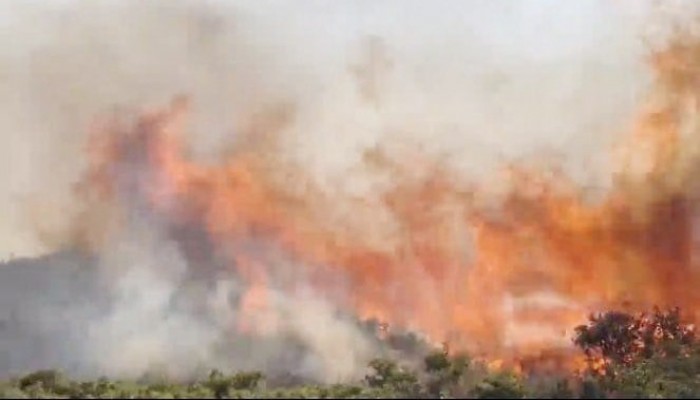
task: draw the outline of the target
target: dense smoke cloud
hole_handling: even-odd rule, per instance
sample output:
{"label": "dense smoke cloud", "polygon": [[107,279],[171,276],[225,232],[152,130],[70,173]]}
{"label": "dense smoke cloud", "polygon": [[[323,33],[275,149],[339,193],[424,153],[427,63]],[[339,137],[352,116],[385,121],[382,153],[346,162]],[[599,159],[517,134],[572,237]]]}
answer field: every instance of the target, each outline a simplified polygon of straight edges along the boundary
{"label": "dense smoke cloud", "polygon": [[[291,104],[297,115],[285,145],[323,178],[331,181],[345,175],[363,150],[388,135],[398,142],[413,141],[451,158],[470,171],[486,171],[501,159],[522,155],[547,146],[578,165],[596,153],[630,110],[643,83],[642,48],[639,25],[645,18],[633,17],[639,3],[586,2],[553,10],[536,1],[513,5],[483,2],[460,5],[452,3],[402,5],[392,2],[360,2],[331,6],[323,3],[235,2],[102,2],[6,3],[1,19],[13,41],[4,46],[0,60],[4,77],[2,83],[3,130],[6,141],[3,174],[3,254],[28,254],[47,249],[35,233],[60,229],[71,206],[70,186],[84,166],[83,150],[88,123],[113,107],[139,108],[158,105],[180,92],[192,96],[194,103],[192,143],[195,153],[206,159],[217,156],[261,109]],[[357,84],[371,79],[381,102],[367,104]],[[386,68],[371,67],[371,43],[382,43],[379,64],[386,62]]]}
{"label": "dense smoke cloud", "polygon": [[[438,155],[467,176],[483,177],[505,159],[553,153],[562,156],[575,177],[593,185],[604,185],[604,149],[634,107],[645,80],[639,26],[646,16],[635,3],[582,2],[554,9],[536,1],[513,4],[488,2],[351,2],[340,4],[313,2],[78,1],[49,3],[15,2],[0,15],[3,26],[15,39],[0,49],[3,149],[0,154],[5,166],[0,171],[3,254],[35,255],[75,248],[76,229],[85,223],[85,208],[94,205],[75,193],[74,183],[82,179],[86,167],[85,146],[94,121],[117,108],[120,115],[130,115],[165,104],[174,94],[190,95],[193,121],[184,132],[194,160],[213,165],[240,147],[255,149],[258,156],[274,153],[279,160],[267,166],[296,165],[332,200],[341,193],[365,198],[392,182],[364,167],[371,150],[405,152],[417,146],[431,156]],[[109,222],[99,226],[103,247],[86,259],[37,258],[32,268],[10,263],[0,269],[0,322],[0,374],[54,365],[81,374],[139,375],[156,367],[181,377],[202,368],[259,369],[280,373],[294,369],[304,377],[334,381],[358,376],[378,346],[357,321],[340,315],[332,302],[309,287],[294,293],[273,290],[269,319],[263,312],[255,316],[266,335],[251,337],[240,333],[239,304],[244,293],[239,275],[219,268],[230,249],[215,248],[196,226],[186,233],[176,232],[168,219],[142,204],[152,183],[147,160],[142,164],[137,160],[118,169],[117,201],[93,219]],[[279,285],[306,279],[285,276],[285,263],[299,262],[258,243],[254,243],[282,272],[273,274]],[[328,214],[329,225],[351,211],[340,202]],[[368,242],[378,232],[367,229]]]}

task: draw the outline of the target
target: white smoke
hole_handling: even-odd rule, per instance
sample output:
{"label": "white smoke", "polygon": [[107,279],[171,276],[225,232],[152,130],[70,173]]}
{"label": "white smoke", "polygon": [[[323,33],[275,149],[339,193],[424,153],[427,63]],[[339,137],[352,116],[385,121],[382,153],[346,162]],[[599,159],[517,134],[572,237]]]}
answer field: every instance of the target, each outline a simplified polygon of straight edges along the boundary
{"label": "white smoke", "polygon": [[[1,205],[0,254],[31,255],[52,250],[56,244],[45,236],[64,229],[74,201],[70,185],[84,168],[85,129],[94,117],[117,106],[141,107],[161,104],[179,92],[193,96],[193,151],[200,160],[213,160],[227,149],[255,112],[281,102],[294,105],[295,123],[285,131],[284,147],[322,182],[333,183],[340,177],[351,180],[353,190],[367,191],[367,177],[354,169],[364,149],[386,142],[412,142],[429,152],[439,154],[473,175],[481,176],[502,161],[548,148],[560,154],[583,180],[603,169],[602,150],[632,109],[645,83],[641,33],[652,28],[647,23],[651,1],[588,1],[552,8],[547,1],[531,0],[515,3],[490,2],[355,1],[342,3],[257,1],[71,1],[43,2],[6,1],[0,8],[0,28],[12,39],[0,48],[0,106],[4,111],[0,117],[5,143],[0,158]],[[677,2],[675,11],[690,7],[686,2]],[[367,93],[379,94],[368,101]]]}

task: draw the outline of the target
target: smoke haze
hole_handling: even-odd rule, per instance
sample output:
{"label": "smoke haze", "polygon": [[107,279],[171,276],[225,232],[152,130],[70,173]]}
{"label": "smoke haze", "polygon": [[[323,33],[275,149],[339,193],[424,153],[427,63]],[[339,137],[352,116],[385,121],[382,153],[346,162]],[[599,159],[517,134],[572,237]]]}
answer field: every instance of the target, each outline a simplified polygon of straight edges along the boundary
{"label": "smoke haze", "polygon": [[[487,2],[400,5],[395,2],[353,2],[331,6],[322,2],[172,2],[70,1],[62,2],[7,2],[2,9],[3,28],[13,40],[2,47],[2,125],[7,144],[3,158],[3,254],[29,255],[48,250],[36,233],[60,227],[63,215],[71,208],[70,186],[84,166],[83,150],[88,123],[112,108],[154,106],[181,92],[194,99],[192,145],[197,156],[210,160],[228,146],[256,111],[293,104],[296,122],[287,128],[288,147],[323,179],[331,181],[345,174],[363,149],[390,135],[397,142],[412,140],[449,157],[470,171],[485,171],[501,158],[507,159],[546,147],[564,153],[583,175],[581,163],[602,146],[635,105],[635,99],[645,82],[642,55],[639,2],[584,2],[551,10],[546,2],[534,1],[511,5]],[[369,79],[380,98],[370,102],[357,87]],[[373,48],[385,53],[372,55]]]}

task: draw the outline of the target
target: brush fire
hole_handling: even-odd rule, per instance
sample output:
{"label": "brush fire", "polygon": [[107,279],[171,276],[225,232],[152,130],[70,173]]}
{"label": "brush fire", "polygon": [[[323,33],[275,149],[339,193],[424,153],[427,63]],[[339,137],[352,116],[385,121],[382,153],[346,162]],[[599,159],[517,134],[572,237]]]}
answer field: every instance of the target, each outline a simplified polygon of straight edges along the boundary
{"label": "brush fire", "polygon": [[[162,216],[172,230],[190,226],[202,227],[214,249],[225,249],[225,270],[233,270],[246,288],[240,301],[239,329],[251,332],[268,330],[281,316],[270,306],[271,286],[283,292],[294,292],[306,287],[357,317],[423,333],[433,343],[494,359],[493,363],[512,362],[570,349],[572,328],[596,310],[623,309],[636,312],[659,307],[681,306],[690,320],[698,319],[700,272],[693,242],[696,213],[694,177],[699,166],[697,128],[700,41],[681,40],[653,53],[650,62],[655,74],[655,86],[614,154],[620,154],[618,170],[612,171],[613,187],[601,199],[587,200],[585,191],[560,173],[510,164],[496,179],[504,179],[509,189],[501,198],[481,201],[481,191],[433,159],[389,159],[379,148],[365,158],[367,166],[390,176],[392,185],[367,199],[334,199],[299,174],[276,155],[273,145],[258,146],[253,135],[221,165],[201,165],[189,159],[182,139],[189,102],[180,97],[162,110],[148,112],[130,122],[110,120],[96,132],[88,154],[93,163],[84,184],[87,192],[100,202],[120,202],[123,196],[136,197],[149,211]],[[333,206],[351,207],[350,217],[362,221],[331,220]],[[271,251],[287,260],[283,267],[266,255]]]}
{"label": "brush fire", "polygon": [[[513,369],[522,375],[542,370],[577,371],[588,368],[605,373],[605,364],[617,355],[580,351],[574,344],[577,327],[593,314],[614,310],[635,315],[655,309],[680,309],[676,317],[686,325],[678,337],[690,336],[700,316],[700,261],[698,255],[700,143],[700,41],[690,33],[679,33],[664,45],[651,49],[647,62],[653,78],[648,92],[608,153],[611,163],[608,188],[593,194],[557,166],[510,161],[483,180],[474,180],[442,159],[407,144],[399,150],[380,143],[364,151],[356,168],[380,182],[361,195],[336,191],[319,181],[285,151],[287,127],[294,123],[295,112],[285,107],[262,110],[250,125],[237,132],[236,142],[218,162],[204,162],[191,154],[190,118],[198,111],[197,99],[179,95],[159,108],[133,113],[100,114],[91,128],[84,152],[87,166],[74,190],[82,211],[71,225],[70,248],[97,259],[98,280],[121,305],[85,330],[90,352],[101,343],[120,343],[105,360],[123,359],[124,370],[135,357],[169,360],[158,335],[171,335],[188,355],[201,342],[216,344],[196,361],[240,357],[249,340],[271,341],[280,334],[326,355],[320,367],[307,360],[312,371],[332,369],[332,379],[353,375],[360,365],[395,332],[413,332],[428,346],[481,359],[492,369]],[[670,331],[645,316],[633,329],[653,333],[636,338],[636,347],[619,356],[624,361]],[[137,313],[145,330],[161,333],[134,341],[127,327]],[[355,326],[371,321],[380,324],[371,336]],[[124,266],[121,256],[134,253],[139,262]],[[228,341],[239,343],[230,354],[222,350]],[[356,360],[346,367],[334,363],[348,357]],[[154,319],[164,319],[164,324],[148,328]]]}

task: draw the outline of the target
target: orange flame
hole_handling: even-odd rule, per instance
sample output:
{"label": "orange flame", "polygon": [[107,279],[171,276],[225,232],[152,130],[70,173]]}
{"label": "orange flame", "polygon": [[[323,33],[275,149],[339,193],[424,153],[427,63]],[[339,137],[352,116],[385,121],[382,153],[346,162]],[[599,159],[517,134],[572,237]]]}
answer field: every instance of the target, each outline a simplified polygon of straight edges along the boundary
{"label": "orange flame", "polygon": [[[495,359],[494,366],[516,356],[523,367],[541,354],[562,354],[570,344],[567,331],[593,310],[620,306],[642,310],[654,305],[683,307],[693,320],[700,316],[700,267],[694,254],[696,218],[693,178],[699,167],[695,143],[700,75],[700,41],[682,39],[651,57],[657,80],[648,105],[636,120],[632,133],[617,150],[621,163],[611,190],[601,202],[586,201],[584,191],[562,174],[513,166],[505,170],[510,190],[502,200],[483,207],[484,191],[462,182],[456,172],[433,161],[392,162],[379,151],[367,155],[373,168],[385,168],[394,178],[394,187],[365,202],[335,198],[307,181],[280,178],[279,172],[299,172],[281,164],[275,152],[243,147],[221,166],[198,165],[186,157],[181,139],[183,104],[177,101],[171,109],[143,116],[134,127],[113,122],[100,132],[90,150],[92,167],[87,185],[105,199],[115,199],[120,191],[143,194],[149,207],[177,224],[202,224],[217,247],[223,249],[249,291],[240,304],[244,317],[241,329],[255,330],[254,316],[266,307],[266,288],[280,267],[265,254],[270,251],[282,252],[291,262],[285,264],[295,278],[284,283],[289,291],[302,280],[340,308],[396,326],[419,330],[435,341]],[[326,215],[342,201],[354,211],[344,220],[330,222]],[[123,166],[137,169],[136,182],[122,182]],[[391,223],[380,227],[377,211],[389,213]],[[569,354],[562,362],[575,368],[582,360]],[[430,171],[416,179],[415,170]]]}

